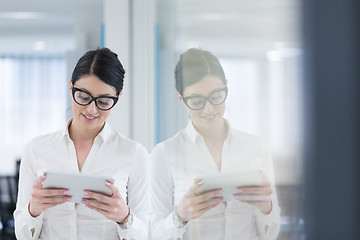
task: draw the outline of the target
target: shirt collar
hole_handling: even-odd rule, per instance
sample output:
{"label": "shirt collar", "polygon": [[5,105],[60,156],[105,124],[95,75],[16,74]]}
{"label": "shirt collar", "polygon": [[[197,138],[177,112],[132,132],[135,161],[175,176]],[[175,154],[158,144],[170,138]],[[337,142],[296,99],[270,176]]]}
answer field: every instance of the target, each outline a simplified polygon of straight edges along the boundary
{"label": "shirt collar", "polygon": [[197,138],[201,136],[194,126],[191,120],[191,118],[187,125],[185,129],[185,131],[190,138],[191,141],[195,142]]}
{"label": "shirt collar", "polygon": [[[202,136],[197,130],[194,126],[191,120],[191,118],[187,125],[185,129],[185,131],[190,138],[190,140],[194,142],[200,137],[202,137]],[[225,140],[225,141],[230,139],[233,134],[233,129],[232,129],[230,124],[229,123],[225,118],[224,120],[228,130],[227,132],[227,136]]]}
{"label": "shirt collar", "polygon": [[[105,124],[103,128],[100,133],[96,136],[95,141],[98,138],[102,139],[104,143],[105,142],[109,139],[111,133],[111,129],[109,125],[109,123],[105,122]],[[64,127],[63,132],[62,134],[63,138],[67,138],[70,139],[69,131],[69,127],[72,122],[73,119],[71,118],[67,123],[65,129]]]}

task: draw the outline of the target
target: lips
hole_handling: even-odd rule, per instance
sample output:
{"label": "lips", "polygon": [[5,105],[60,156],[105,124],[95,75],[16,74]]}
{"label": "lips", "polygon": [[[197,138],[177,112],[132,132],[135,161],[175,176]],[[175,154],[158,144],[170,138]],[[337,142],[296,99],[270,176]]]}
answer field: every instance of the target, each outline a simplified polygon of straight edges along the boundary
{"label": "lips", "polygon": [[211,119],[214,118],[217,114],[214,114],[210,115],[206,115],[200,117],[207,119]]}
{"label": "lips", "polygon": [[97,117],[98,119],[98,117],[86,115],[84,114],[82,114],[86,120],[91,121],[95,120]]}

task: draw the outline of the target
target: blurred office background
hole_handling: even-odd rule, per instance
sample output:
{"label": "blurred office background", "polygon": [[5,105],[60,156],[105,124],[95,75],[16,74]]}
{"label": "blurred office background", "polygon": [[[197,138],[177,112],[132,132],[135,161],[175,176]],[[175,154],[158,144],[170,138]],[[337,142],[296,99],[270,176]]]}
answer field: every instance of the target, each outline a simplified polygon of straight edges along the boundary
{"label": "blurred office background", "polygon": [[[225,116],[236,129],[260,135],[267,141],[272,151],[277,189],[281,213],[282,224],[279,239],[305,239],[304,228],[302,180],[304,157],[304,102],[311,103],[312,99],[305,101],[303,67],[304,54],[302,30],[302,24],[308,15],[301,15],[303,3],[299,0],[225,0],[221,1],[211,0],[75,0],[50,1],[40,0],[28,1],[24,0],[10,1],[0,0],[0,176],[15,176],[23,145],[37,135],[63,128],[71,115],[68,81],[76,61],[86,50],[101,47],[108,47],[117,53],[127,72],[123,94],[117,106],[113,109],[109,119],[112,128],[142,143],[151,151],[154,145],[170,137],[186,125],[189,118],[175,95],[174,68],[180,54],[192,46],[210,51],[220,59],[228,79],[229,91]],[[0,185],[2,202],[11,204],[17,200],[4,192],[15,184],[16,179]],[[8,228],[11,233],[11,219],[4,216],[0,229]],[[312,9],[308,0],[307,10]]]}

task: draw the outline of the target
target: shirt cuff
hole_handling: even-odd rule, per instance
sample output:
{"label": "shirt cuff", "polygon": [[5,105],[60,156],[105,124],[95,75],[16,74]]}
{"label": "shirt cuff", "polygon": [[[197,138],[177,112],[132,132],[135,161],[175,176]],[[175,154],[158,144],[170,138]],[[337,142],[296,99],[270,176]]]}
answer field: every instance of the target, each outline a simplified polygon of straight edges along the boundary
{"label": "shirt cuff", "polygon": [[44,213],[42,212],[39,216],[35,217],[31,216],[31,215],[29,212],[29,207],[30,201],[27,205],[26,209],[24,209],[23,214],[23,221],[21,222],[25,223],[23,227],[22,228],[23,234],[30,237],[30,239],[38,239],[40,235],[42,228]]}
{"label": "shirt cuff", "polygon": [[148,225],[134,215],[133,216],[133,222],[129,229],[122,229],[117,223],[117,229],[121,240],[125,239],[128,240],[133,239],[137,239],[141,240],[144,239],[148,239],[148,231],[147,227]]}
{"label": "shirt cuff", "polygon": [[178,239],[178,238],[182,239],[184,233],[185,233],[187,226],[186,224],[183,228],[179,228],[175,225],[172,214],[171,212],[166,218],[164,222],[164,225],[165,229],[169,229],[170,231],[171,237]]}
{"label": "shirt cuff", "polygon": [[258,209],[257,208],[256,217],[256,226],[259,238],[259,239],[263,240],[268,239],[272,239],[273,234],[274,235],[276,236],[278,231],[280,227],[280,223],[279,208],[276,206],[274,206],[269,214],[265,214],[263,213]]}

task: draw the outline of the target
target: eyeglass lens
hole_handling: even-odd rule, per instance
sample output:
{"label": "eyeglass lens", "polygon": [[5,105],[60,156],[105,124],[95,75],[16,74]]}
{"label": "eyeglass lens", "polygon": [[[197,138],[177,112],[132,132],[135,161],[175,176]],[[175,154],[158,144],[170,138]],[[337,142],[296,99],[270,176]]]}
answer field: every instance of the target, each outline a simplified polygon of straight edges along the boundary
{"label": "eyeglass lens", "polygon": [[[88,94],[84,92],[80,91],[76,91],[74,95],[75,100],[78,104],[83,105],[87,105],[91,102],[93,98]],[[115,102],[114,99],[105,97],[101,97],[96,99],[96,103],[97,107],[104,110],[109,109],[113,106]]]}
{"label": "eyeglass lens", "polygon": [[226,98],[226,92],[225,90],[221,90],[216,92],[215,92],[207,97],[208,98],[200,97],[192,97],[187,99],[187,104],[190,108],[195,109],[200,109],[205,105],[205,101],[208,99],[209,102],[214,105],[218,105],[224,102]]}

